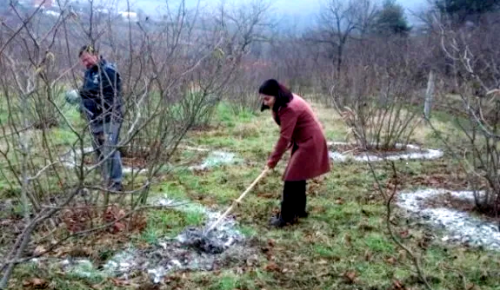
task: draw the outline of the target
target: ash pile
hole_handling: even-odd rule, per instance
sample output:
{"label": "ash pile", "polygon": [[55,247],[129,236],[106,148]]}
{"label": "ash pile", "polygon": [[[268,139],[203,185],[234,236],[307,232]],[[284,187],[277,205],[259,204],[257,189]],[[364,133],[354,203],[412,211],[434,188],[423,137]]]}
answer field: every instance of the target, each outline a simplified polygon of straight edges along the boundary
{"label": "ash pile", "polygon": [[[236,228],[236,220],[227,217],[214,229],[205,235],[205,228],[188,227],[176,237],[163,239],[153,246],[146,249],[130,249],[115,256],[104,265],[105,270],[113,276],[127,278],[134,272],[141,271],[148,272],[153,282],[158,284],[169,272],[181,270],[194,270],[211,271],[233,262],[244,261],[250,256],[254,254],[254,249],[245,242],[245,237]],[[205,213],[207,217],[206,227],[215,222],[221,214],[217,212],[212,212],[207,209]]]}

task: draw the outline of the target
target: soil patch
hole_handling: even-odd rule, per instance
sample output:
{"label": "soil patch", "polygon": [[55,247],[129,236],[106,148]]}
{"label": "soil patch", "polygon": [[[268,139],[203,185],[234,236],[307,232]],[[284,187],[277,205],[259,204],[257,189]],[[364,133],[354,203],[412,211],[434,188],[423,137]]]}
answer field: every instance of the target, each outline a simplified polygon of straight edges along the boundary
{"label": "soil patch", "polygon": [[[235,220],[229,217],[221,222],[218,227],[209,234],[211,240],[216,242],[210,251],[199,251],[188,242],[195,237],[190,236],[193,228],[188,228],[176,237],[163,238],[150,245],[133,246],[129,244],[124,250],[116,252],[109,257],[97,259],[91,255],[93,247],[88,247],[85,253],[66,252],[53,258],[35,259],[34,263],[49,263],[61,268],[65,272],[81,277],[108,277],[128,280],[146,274],[155,283],[160,283],[169,274],[176,271],[213,271],[225,267],[237,265],[243,266],[248,264],[250,260],[258,259],[259,251],[256,241],[248,240],[237,230]],[[152,202],[160,206],[173,207],[177,210],[185,212],[197,212],[206,215],[207,221],[205,226],[210,225],[220,217],[220,213],[197,204],[188,203],[169,199],[162,198]],[[116,243],[117,239],[123,235],[117,235],[112,233],[106,233],[108,237],[104,241]],[[83,214],[77,212],[68,219],[71,225],[74,221],[73,216],[79,216]],[[121,211],[111,211],[112,216],[120,215]],[[69,258],[56,258],[65,256]],[[92,261],[98,260],[98,264]]]}
{"label": "soil patch", "polygon": [[190,127],[190,131],[197,132],[205,132],[214,130],[218,129],[218,126],[211,125],[207,124],[200,124],[198,125],[194,125]]}
{"label": "soil patch", "polygon": [[430,149],[424,149],[418,146],[411,144],[396,144],[395,147],[387,148],[373,146],[367,149],[361,148],[356,144],[341,142],[330,142],[329,145],[330,150],[329,154],[331,160],[339,162],[344,162],[350,159],[360,162],[377,162],[385,160],[398,160],[421,159],[437,159],[442,157],[444,153],[440,150]]}
{"label": "soil patch", "polygon": [[451,164],[449,160],[441,159],[442,160],[431,161],[418,169],[415,169],[411,167],[401,167],[397,174],[398,176],[398,181],[403,188],[417,187],[422,188],[440,188],[448,190],[459,191],[469,187],[473,183],[478,189],[486,188],[488,185],[485,180],[468,176],[462,168],[455,164]]}
{"label": "soil patch", "polygon": [[190,247],[177,240],[164,240],[153,246],[142,250],[136,249],[130,249],[115,256],[101,268],[111,276],[126,279],[129,274],[139,271],[142,272],[147,272],[154,283],[160,283],[168,273],[181,270],[202,271],[213,271],[225,267],[245,262],[249,257],[258,255],[258,250],[251,246],[251,242],[245,242],[234,246],[221,253],[210,253],[195,251]]}
{"label": "soil patch", "polygon": [[459,190],[467,187],[468,183],[466,179],[462,178],[454,174],[441,173],[441,174],[426,175],[412,176],[407,176],[404,178],[405,184],[418,187],[438,187],[447,189],[452,190]]}
{"label": "soil patch", "polygon": [[35,122],[33,125],[34,128],[40,130],[53,128],[58,126],[59,125],[59,121],[54,117],[50,118],[46,118],[46,119]]}
{"label": "soil patch", "polygon": [[[160,153],[158,157],[155,152],[151,152],[144,150],[133,150],[120,148],[122,149],[119,149],[122,161],[122,165],[125,167],[141,168],[145,168],[151,160],[159,158],[163,162],[167,162],[167,157]],[[84,161],[85,165],[91,165],[95,164],[96,154],[93,150],[92,152],[86,152],[84,155]]]}
{"label": "soil patch", "polygon": [[445,208],[454,209],[459,211],[468,212],[483,219],[491,221],[496,221],[500,214],[500,210],[495,210],[493,206],[489,206],[485,208],[479,208],[476,204],[472,196],[462,197],[453,195],[449,192],[443,194],[429,199],[425,201],[424,206],[431,208]]}
{"label": "soil patch", "polygon": [[21,233],[23,229],[24,225],[23,218],[20,212],[16,212],[15,209],[16,206],[20,206],[19,202],[12,200],[5,200],[0,203],[0,257],[6,257],[7,252],[16,240],[17,235]]}
{"label": "soil patch", "polygon": [[[147,162],[144,158],[138,157],[126,157],[122,156],[121,158],[122,160],[122,164],[124,167],[128,167],[143,168],[147,163]],[[84,165],[89,166],[91,166],[95,164],[97,160],[96,159],[95,153],[91,152],[92,153],[86,153],[84,156]]]}
{"label": "soil patch", "polygon": [[[202,171],[221,165],[229,165],[243,161],[235,156],[237,155],[231,152],[220,151],[200,150],[196,148],[191,149],[186,149],[195,153],[191,158],[182,157],[182,150],[177,150],[167,161],[167,157],[164,153],[158,156],[145,150],[136,150],[132,151],[124,149],[120,150],[121,153],[122,163],[125,168],[133,168],[144,169],[153,160],[159,159],[160,163],[167,163],[172,162],[181,166],[187,166],[189,169],[197,171]],[[84,165],[91,165],[95,164],[96,156],[92,148],[86,148],[84,155]]]}
{"label": "soil patch", "polygon": [[260,250],[259,243],[255,238],[234,246],[219,254],[202,253],[194,251],[190,248],[183,246],[181,242],[169,239],[161,241],[151,246],[138,248],[131,247],[114,255],[104,264],[94,263],[91,259],[80,257],[72,257],[64,259],[58,258],[51,258],[35,259],[31,261],[41,267],[58,267],[62,272],[83,278],[110,278],[124,281],[141,280],[146,277],[156,284],[166,282],[175,272],[198,271],[218,271],[223,268],[241,267],[255,264],[260,258]]}

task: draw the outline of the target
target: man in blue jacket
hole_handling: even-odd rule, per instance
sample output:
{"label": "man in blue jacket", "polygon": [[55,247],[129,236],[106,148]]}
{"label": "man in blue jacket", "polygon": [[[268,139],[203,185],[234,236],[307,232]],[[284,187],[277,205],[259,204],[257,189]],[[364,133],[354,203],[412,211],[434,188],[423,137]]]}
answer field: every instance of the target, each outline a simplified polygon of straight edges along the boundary
{"label": "man in blue jacket", "polygon": [[110,191],[115,192],[122,191],[122,166],[120,153],[117,147],[121,125],[123,120],[122,111],[121,81],[120,76],[113,65],[104,60],[92,46],[85,46],[80,49],[79,54],[80,61],[86,68],[86,70],[82,87],[78,92],[81,108],[84,112],[88,120],[93,137],[93,147],[97,154],[100,163],[105,157],[102,168],[102,173]]}

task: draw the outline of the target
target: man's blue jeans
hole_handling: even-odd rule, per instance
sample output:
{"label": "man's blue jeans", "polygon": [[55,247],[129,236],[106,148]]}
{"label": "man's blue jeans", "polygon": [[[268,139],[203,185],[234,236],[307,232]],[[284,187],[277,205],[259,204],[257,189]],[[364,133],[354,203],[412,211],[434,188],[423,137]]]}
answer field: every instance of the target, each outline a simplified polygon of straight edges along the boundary
{"label": "man's blue jeans", "polygon": [[116,146],[118,143],[121,126],[121,123],[113,122],[109,122],[92,128],[93,137],[93,141],[92,143],[99,162],[106,158],[101,167],[101,173],[108,186],[115,184],[121,184],[123,178],[121,156]]}

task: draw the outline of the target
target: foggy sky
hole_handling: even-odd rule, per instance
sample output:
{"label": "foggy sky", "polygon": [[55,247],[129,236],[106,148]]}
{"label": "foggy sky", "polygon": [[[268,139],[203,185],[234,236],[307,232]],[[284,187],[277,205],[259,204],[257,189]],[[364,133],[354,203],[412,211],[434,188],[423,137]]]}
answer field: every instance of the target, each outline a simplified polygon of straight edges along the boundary
{"label": "foggy sky", "polygon": [[[307,23],[318,14],[322,3],[329,0],[267,0],[271,5],[273,13],[278,16],[291,16],[294,21],[300,22],[303,24]],[[165,6],[166,0],[129,0],[133,10],[139,8],[149,15],[154,16],[161,14]],[[413,18],[411,15],[410,11],[417,12],[428,5],[426,0],[397,0],[407,11],[407,17],[410,22],[413,22]],[[200,0],[202,6],[215,6],[223,1],[226,3],[232,3],[237,4],[246,1],[244,0]],[[197,0],[186,0],[187,7],[195,7]],[[175,7],[179,0],[168,0],[169,5],[171,5]],[[115,1],[121,4],[127,1]],[[380,3],[384,0],[377,0]],[[127,6],[121,8],[123,9]]]}
{"label": "foggy sky", "polygon": [[[275,7],[287,13],[296,14],[304,14],[311,13],[318,9],[325,0],[268,0]],[[130,0],[133,6],[139,7],[147,13],[153,13],[157,12],[158,7],[162,7],[165,6],[166,0]],[[401,4],[406,8],[411,9],[415,9],[427,3],[427,0],[398,0],[397,2]],[[202,4],[212,3],[216,4],[220,3],[220,0],[201,0]],[[197,0],[186,0],[187,6],[196,6]],[[244,2],[241,0],[233,0],[225,2],[233,3]],[[177,2],[169,0],[169,4]]]}

